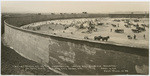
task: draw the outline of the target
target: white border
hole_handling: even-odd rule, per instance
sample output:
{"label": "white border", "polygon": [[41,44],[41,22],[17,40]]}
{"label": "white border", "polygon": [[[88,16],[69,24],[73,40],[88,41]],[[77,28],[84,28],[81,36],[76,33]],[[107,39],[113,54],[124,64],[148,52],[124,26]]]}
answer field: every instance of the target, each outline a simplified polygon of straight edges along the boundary
{"label": "white border", "polygon": [[150,1],[150,0],[0,0],[3,1]]}
{"label": "white border", "polygon": [[[146,1],[150,2],[150,0],[1,0],[0,3],[1,5],[1,1],[128,1],[132,2],[143,1],[141,2]],[[90,76],[126,76],[124,75],[87,75]],[[25,75],[1,75],[4,76],[27,76]],[[150,76],[148,75],[127,75],[130,76]],[[43,75],[28,75],[31,76],[45,76]],[[149,44],[150,42],[150,29],[149,31]],[[0,47],[0,58],[1,58],[1,45]],[[79,75],[69,75],[70,76],[81,76]],[[1,27],[0,28],[0,38],[1,36]],[[150,73],[150,64],[149,66],[149,75]],[[53,76],[61,76],[59,75],[52,75]],[[150,62],[150,56],[149,57],[149,64]],[[61,75],[62,76],[69,76],[67,75]],[[88,76],[86,75],[81,75],[83,76]],[[1,8],[0,7],[0,12],[1,12]],[[150,51],[149,50],[149,55],[150,55]],[[1,73],[1,69],[0,70],[0,75]],[[0,19],[1,21],[1,17],[0,15]],[[0,59],[0,63],[1,63],[1,59]],[[51,75],[47,75],[47,76],[51,76]],[[150,14],[149,17],[150,19]],[[150,43],[149,46],[150,48]],[[148,22],[150,23],[150,21]],[[1,43],[1,39],[0,41]],[[150,3],[149,4],[150,6]],[[1,16],[1,13],[0,14]],[[1,25],[1,22],[0,24]],[[1,68],[1,65],[0,66]],[[150,24],[149,24],[149,25],[150,25]]]}

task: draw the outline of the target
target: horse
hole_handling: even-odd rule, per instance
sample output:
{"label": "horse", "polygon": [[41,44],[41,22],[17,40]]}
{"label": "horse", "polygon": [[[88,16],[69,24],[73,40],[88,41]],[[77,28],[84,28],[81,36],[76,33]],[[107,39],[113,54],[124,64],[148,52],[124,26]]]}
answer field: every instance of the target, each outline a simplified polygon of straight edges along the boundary
{"label": "horse", "polygon": [[116,27],[116,25],[114,24],[110,24],[114,27]]}
{"label": "horse", "polygon": [[137,27],[136,29],[140,30],[141,31],[146,31],[144,27]]}
{"label": "horse", "polygon": [[101,40],[103,38],[100,36],[96,36],[95,35],[94,40]]}
{"label": "horse", "polygon": [[131,25],[125,25],[127,24],[123,25],[127,28],[131,28]]}
{"label": "horse", "polygon": [[70,27],[68,27],[68,26],[63,29],[65,30]]}
{"label": "horse", "polygon": [[128,37],[127,35],[128,39],[132,39],[132,38],[129,34]]}
{"label": "horse", "polygon": [[100,38],[103,40],[101,41],[109,41],[107,40],[111,37],[107,36],[105,37]]}
{"label": "horse", "polygon": [[84,39],[89,39],[88,36],[85,36]]}
{"label": "horse", "polygon": [[118,33],[124,33],[124,30],[122,29],[116,29],[115,32]]}
{"label": "horse", "polygon": [[56,33],[53,34],[56,35]]}
{"label": "horse", "polygon": [[140,33],[141,31],[142,30],[134,29],[130,29],[135,33]]}
{"label": "horse", "polygon": [[146,24],[141,24],[141,26],[146,27]]}

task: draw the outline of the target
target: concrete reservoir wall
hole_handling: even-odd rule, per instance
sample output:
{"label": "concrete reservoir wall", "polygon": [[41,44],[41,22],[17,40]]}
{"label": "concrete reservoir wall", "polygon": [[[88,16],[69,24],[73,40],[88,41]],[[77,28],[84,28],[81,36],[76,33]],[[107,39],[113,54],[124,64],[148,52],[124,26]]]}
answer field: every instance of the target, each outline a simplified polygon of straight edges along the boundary
{"label": "concrete reservoir wall", "polygon": [[[13,25],[7,21],[3,24],[5,25],[5,30],[4,39],[7,45],[13,48],[17,52],[24,57],[42,64],[47,65],[52,68],[63,73],[75,75],[76,74],[85,75],[89,74],[93,75],[100,74],[147,74],[148,72],[148,68],[143,68],[147,70],[141,71],[139,71],[137,67],[142,66],[142,67],[147,66],[148,66],[148,49],[140,48],[129,47],[116,45],[99,43],[92,42],[83,40],[79,40],[61,37],[53,35],[46,35],[44,34],[31,31],[17,27],[16,27],[13,22]],[[109,71],[105,68],[117,68],[114,70]],[[20,22],[16,21],[14,22],[18,22],[17,25]]]}

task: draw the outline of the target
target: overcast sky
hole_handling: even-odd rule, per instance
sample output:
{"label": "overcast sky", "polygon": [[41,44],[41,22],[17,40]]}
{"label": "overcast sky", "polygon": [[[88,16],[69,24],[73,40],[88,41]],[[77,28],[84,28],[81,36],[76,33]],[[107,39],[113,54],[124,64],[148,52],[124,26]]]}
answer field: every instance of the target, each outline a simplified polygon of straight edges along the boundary
{"label": "overcast sky", "polygon": [[1,6],[3,14],[4,12],[11,13],[39,13],[37,12],[42,13],[60,13],[58,12],[67,13],[80,13],[84,11],[88,12],[89,13],[105,13],[118,12],[122,12],[139,11],[148,11],[149,9],[149,3],[147,2],[106,2],[102,1],[104,2],[96,1],[98,2],[94,1],[87,2],[83,1],[85,2],[78,1],[72,2],[74,1],[62,1],[64,2],[60,1],[2,1],[1,3],[2,5]]}

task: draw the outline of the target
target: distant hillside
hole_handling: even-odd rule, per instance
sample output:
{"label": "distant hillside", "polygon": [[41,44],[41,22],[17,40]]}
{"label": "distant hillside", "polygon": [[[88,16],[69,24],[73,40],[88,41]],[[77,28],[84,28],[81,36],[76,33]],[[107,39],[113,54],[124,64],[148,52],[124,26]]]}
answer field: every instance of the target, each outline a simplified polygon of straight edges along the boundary
{"label": "distant hillside", "polygon": [[127,11],[129,12],[117,11],[119,12],[114,12],[109,14],[132,14],[130,13],[137,14],[146,14],[144,13],[148,14],[150,12],[148,11]]}

